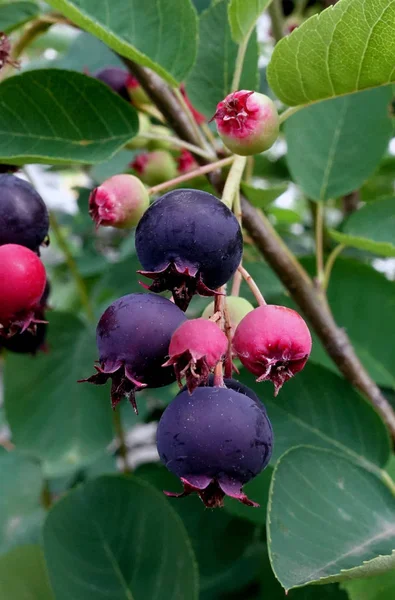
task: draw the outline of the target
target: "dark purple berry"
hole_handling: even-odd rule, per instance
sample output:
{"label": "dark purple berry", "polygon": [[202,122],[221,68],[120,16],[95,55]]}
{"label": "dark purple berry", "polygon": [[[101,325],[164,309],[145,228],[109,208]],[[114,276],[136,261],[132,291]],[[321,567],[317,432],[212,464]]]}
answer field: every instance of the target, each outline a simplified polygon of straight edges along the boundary
{"label": "dark purple berry", "polygon": [[272,428],[264,407],[251,390],[248,394],[243,390],[207,386],[196,388],[190,396],[187,391],[180,393],[165,410],[159,423],[157,433],[157,446],[161,460],[169,470],[180,478],[185,490],[180,494],[166,492],[167,495],[181,497],[196,491],[207,507],[222,507],[224,495],[228,495],[250,506],[258,506],[242,492],[242,487],[262,471],[267,465],[271,457],[273,440]]}
{"label": "dark purple berry", "polygon": [[125,100],[129,102],[131,99],[127,87],[129,80],[130,75],[127,71],[121,68],[117,67],[106,67],[99,70],[94,73],[92,76],[101,81],[111,88],[113,91],[119,95]]}
{"label": "dark purple berry", "polygon": [[126,396],[137,411],[134,394],[141,389],[162,387],[176,381],[173,367],[162,368],[166,359],[172,334],[186,318],[183,312],[173,303],[165,298],[153,294],[137,293],[121,297],[108,307],[101,317],[97,327],[97,345],[99,353],[99,366],[95,366],[97,373],[84,381],[100,385],[105,384],[110,377],[112,381],[111,399],[113,408]]}
{"label": "dark purple berry", "polygon": [[7,244],[16,244],[24,246],[37,253],[39,248],[44,241],[48,234],[49,222],[48,212],[45,204],[41,197],[36,191],[31,184],[11,174],[2,174],[0,177],[0,246]]}
{"label": "dark purple berry", "polygon": [[233,213],[219,200],[207,192],[191,189],[178,189],[164,195],[148,208],[137,227],[136,234],[136,250],[144,271],[139,271],[144,275],[154,280],[149,289],[156,292],[167,290],[172,291],[176,304],[185,311],[193,294],[211,296],[215,294],[215,290],[228,281],[235,272],[240,262],[242,254],[242,236],[240,227]]}

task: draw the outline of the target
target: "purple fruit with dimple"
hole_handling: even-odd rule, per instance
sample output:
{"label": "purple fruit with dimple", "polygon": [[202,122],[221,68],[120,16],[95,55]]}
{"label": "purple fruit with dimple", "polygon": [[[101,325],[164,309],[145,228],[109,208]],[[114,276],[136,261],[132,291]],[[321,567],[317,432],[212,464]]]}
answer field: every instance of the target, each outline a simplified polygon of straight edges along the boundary
{"label": "purple fruit with dimple", "polygon": [[45,204],[41,197],[36,191],[31,184],[11,174],[2,174],[0,177],[0,246],[7,244],[16,244],[24,246],[37,253],[40,246],[44,241],[48,234],[49,220],[48,212]]}
{"label": "purple fruit with dimple", "polygon": [[109,306],[100,318],[97,328],[97,345],[99,353],[99,366],[95,366],[97,373],[84,381],[100,385],[105,384],[110,377],[112,381],[111,398],[113,409],[126,395],[137,415],[137,408],[135,400],[135,392],[145,388],[158,388],[176,381],[173,367],[162,368],[166,359],[172,334],[186,319],[184,313],[173,303],[165,298],[153,294],[137,293],[121,297]]}
{"label": "purple fruit with dimple", "polygon": [[187,391],[179,393],[164,412],[158,426],[157,435],[157,446],[161,460],[171,472],[180,478],[185,490],[180,494],[165,492],[169,496],[183,497],[193,492],[198,494],[207,507],[222,507],[225,494],[249,506],[258,506],[243,493],[242,487],[262,471],[267,465],[271,457],[273,441],[272,429],[263,404],[256,398],[254,393],[249,394],[244,390],[230,389],[226,387],[206,387],[198,387],[190,396]]}
{"label": "purple fruit with dimple", "polygon": [[106,67],[96,71],[93,75],[93,77],[101,81],[111,88],[114,92],[130,103],[130,97],[127,86],[128,86],[130,76],[128,72],[122,68],[116,67]]}
{"label": "purple fruit with dimple", "polygon": [[209,296],[215,295],[215,290],[227,282],[235,272],[240,262],[242,254],[242,233],[236,218],[226,205],[209,193],[192,189],[179,189],[167,193],[151,205],[142,218],[136,229],[136,250],[144,271],[139,272],[154,280],[149,289],[156,292],[167,290],[172,291],[176,304],[185,311],[194,293]]}

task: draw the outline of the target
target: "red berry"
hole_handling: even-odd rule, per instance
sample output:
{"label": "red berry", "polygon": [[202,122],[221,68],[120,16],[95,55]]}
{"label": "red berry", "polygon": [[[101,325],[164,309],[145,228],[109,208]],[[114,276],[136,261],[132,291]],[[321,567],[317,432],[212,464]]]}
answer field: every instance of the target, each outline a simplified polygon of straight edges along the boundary
{"label": "red berry", "polygon": [[120,174],[112,177],[105,181],[92,192],[89,199],[89,214],[95,222],[97,226],[111,226],[119,228],[125,228],[135,226],[149,205],[149,195],[144,185],[137,177],[126,174]]}
{"label": "red berry", "polygon": [[298,372],[302,370],[311,352],[312,342],[310,332],[303,318],[295,311],[282,306],[267,305],[262,306],[247,314],[237,327],[233,341],[233,348],[243,365],[252,373],[258,376],[257,382],[269,380],[273,382],[276,396],[284,383]]}
{"label": "red berry", "polygon": [[271,147],[279,135],[279,119],[276,107],[270,98],[262,94],[253,91],[241,90],[230,94],[217,105],[217,110],[213,118],[216,121],[218,132],[224,144],[234,153],[245,156],[261,153]]}
{"label": "red berry", "polygon": [[0,331],[3,335],[7,335],[26,330],[32,322],[36,321],[35,310],[39,307],[46,283],[46,274],[44,266],[36,254],[29,249],[15,244],[7,244],[0,247]]}
{"label": "red berry", "polygon": [[179,326],[173,334],[170,342],[169,351],[170,359],[162,366],[168,366],[173,365],[178,382],[181,384],[183,378],[186,377],[187,387],[190,394],[194,389],[203,383],[207,383],[210,372],[225,354],[228,346],[228,341],[226,336],[216,323],[202,318],[187,321]]}

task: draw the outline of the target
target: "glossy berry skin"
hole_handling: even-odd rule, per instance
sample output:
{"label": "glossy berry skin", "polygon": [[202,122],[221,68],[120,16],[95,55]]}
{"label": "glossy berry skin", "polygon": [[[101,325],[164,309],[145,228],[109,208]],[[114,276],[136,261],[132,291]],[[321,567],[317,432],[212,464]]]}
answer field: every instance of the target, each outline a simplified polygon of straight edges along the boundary
{"label": "glossy berry skin", "polygon": [[40,307],[40,300],[44,292],[46,281],[46,274],[45,269],[41,261],[34,252],[25,247],[13,244],[8,244],[0,247],[0,334],[6,337],[15,333],[25,331],[32,323],[37,322],[36,312]]}
{"label": "glossy berry skin", "polygon": [[172,334],[186,318],[182,311],[173,303],[165,298],[153,294],[137,293],[121,297],[110,305],[99,320],[96,337],[99,354],[99,366],[95,367],[97,373],[84,381],[100,385],[105,384],[110,377],[112,381],[111,400],[114,409],[125,395],[138,413],[134,396],[135,392],[147,387],[156,388],[175,382],[174,369],[170,367],[164,368],[162,366],[166,359]]}
{"label": "glossy berry skin", "polygon": [[217,110],[213,118],[216,122],[218,132],[223,142],[227,148],[236,154],[246,156],[263,152],[272,146],[279,134],[279,119],[276,107],[270,98],[254,91],[242,90],[230,94],[217,105]]}
{"label": "glossy berry skin", "polygon": [[93,77],[103,82],[126,101],[130,102],[130,98],[127,86],[129,78],[129,73],[125,70],[119,67],[106,67],[96,71],[93,75]]}
{"label": "glossy berry skin", "polygon": [[[254,310],[253,305],[249,301],[244,298],[236,296],[226,296],[226,304],[229,316],[230,324],[232,332],[232,335],[234,335],[236,329],[241,320],[250,312]],[[212,317],[214,313],[214,302],[211,302],[206,308],[202,314],[203,319],[208,319]]]}
{"label": "glossy berry skin", "polygon": [[137,156],[131,164],[131,166],[135,171],[139,177],[146,185],[153,186],[174,178],[177,174],[176,163],[171,154],[163,150],[159,150],[151,152],[144,153]]}
{"label": "glossy berry skin", "polygon": [[190,395],[185,391],[176,396],[164,412],[158,426],[157,435],[157,446],[160,459],[170,471],[180,478],[185,490],[180,494],[165,492],[171,496],[184,496],[196,491],[207,507],[222,507],[224,495],[228,495],[250,506],[258,506],[246,497],[242,490],[243,485],[260,473],[267,465],[271,457],[273,441],[272,429],[263,404],[246,394],[224,387],[204,387],[199,387]]}
{"label": "glossy berry skin", "polygon": [[136,230],[136,249],[138,257],[144,269],[141,273],[155,280],[149,289],[156,292],[171,290],[177,304],[185,311],[194,293],[210,296],[215,295],[215,290],[228,281],[239,265],[242,254],[242,236],[240,227],[233,213],[219,200],[209,193],[191,189],[177,189],[166,194],[152,204],[143,216]]}
{"label": "glossy berry skin", "polygon": [[200,318],[186,321],[178,327],[172,336],[169,348],[169,359],[164,364],[164,366],[173,366],[178,381],[180,385],[185,376],[189,393],[192,393],[194,389],[203,383],[207,383],[210,372],[222,358],[226,353],[228,346],[228,338],[215,322]]}
{"label": "glossy berry skin", "polygon": [[36,191],[31,184],[11,174],[2,174],[0,177],[0,246],[6,244],[16,244],[24,246],[36,252],[44,241],[48,234],[49,222],[48,212],[45,204],[41,197]]}
{"label": "glossy berry skin", "polygon": [[119,174],[108,179],[92,191],[89,200],[89,213],[97,227],[102,226],[111,226],[122,229],[135,226],[149,205],[149,195],[143,183],[136,176],[125,174]]}
{"label": "glossy berry skin", "polygon": [[246,315],[237,328],[233,340],[233,349],[244,366],[252,373],[258,376],[257,382],[269,380],[273,382],[276,396],[284,383],[298,372],[302,370],[311,352],[312,342],[310,332],[303,318],[296,312],[286,307],[273,305],[266,305],[258,308]]}

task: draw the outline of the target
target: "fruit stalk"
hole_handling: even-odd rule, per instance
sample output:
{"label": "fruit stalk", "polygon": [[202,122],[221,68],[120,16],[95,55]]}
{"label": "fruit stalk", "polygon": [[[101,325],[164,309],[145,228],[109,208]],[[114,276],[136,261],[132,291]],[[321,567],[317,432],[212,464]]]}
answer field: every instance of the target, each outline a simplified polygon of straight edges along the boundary
{"label": "fruit stalk", "polygon": [[238,268],[238,271],[246,282],[258,303],[259,306],[263,306],[267,304],[264,298],[257,285],[252,277],[244,267],[241,264]]}
{"label": "fruit stalk", "polygon": [[[208,160],[212,160],[212,155],[193,144],[191,144],[173,136],[167,136],[150,133],[137,133],[138,137],[142,139],[167,142],[175,147],[184,148],[188,150],[196,155],[200,156]],[[125,148],[129,148],[129,144],[126,144]]]}
{"label": "fruit stalk", "polygon": [[272,0],[271,4],[269,5],[268,10],[271,20],[273,36],[276,41],[277,42],[281,40],[284,34],[283,13],[282,11],[281,0]]}
{"label": "fruit stalk", "polygon": [[243,174],[247,159],[245,156],[240,156],[236,155],[233,163],[228,175],[223,192],[222,196],[222,200],[227,207],[232,210],[235,198],[240,186],[241,179]]}

